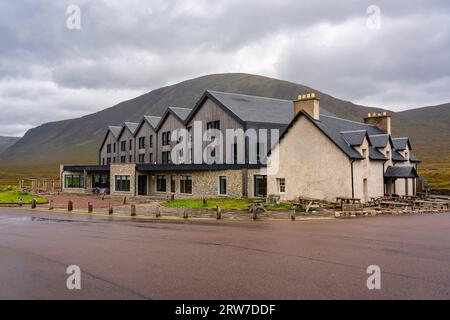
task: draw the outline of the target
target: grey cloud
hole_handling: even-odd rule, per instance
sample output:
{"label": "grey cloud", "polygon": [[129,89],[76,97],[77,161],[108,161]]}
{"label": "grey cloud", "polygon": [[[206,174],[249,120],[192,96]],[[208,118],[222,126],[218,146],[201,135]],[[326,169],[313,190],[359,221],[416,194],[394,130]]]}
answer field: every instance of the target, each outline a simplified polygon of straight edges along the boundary
{"label": "grey cloud", "polygon": [[[302,83],[342,98],[356,102],[398,109],[446,102],[450,100],[450,67],[448,63],[450,40],[450,11],[447,1],[376,1],[382,12],[382,29],[370,32],[365,26],[366,10],[374,1],[306,1],[288,0],[283,1],[263,0],[246,1],[230,0],[159,0],[151,1],[25,0],[21,1],[4,1],[0,3],[0,107],[2,113],[0,134],[16,134],[41,123],[90,113],[158,87],[203,74],[219,72],[246,72],[266,75]],[[74,31],[66,28],[66,7],[72,4],[80,5],[82,12],[82,29]],[[20,113],[30,115],[26,121],[16,116]]]}

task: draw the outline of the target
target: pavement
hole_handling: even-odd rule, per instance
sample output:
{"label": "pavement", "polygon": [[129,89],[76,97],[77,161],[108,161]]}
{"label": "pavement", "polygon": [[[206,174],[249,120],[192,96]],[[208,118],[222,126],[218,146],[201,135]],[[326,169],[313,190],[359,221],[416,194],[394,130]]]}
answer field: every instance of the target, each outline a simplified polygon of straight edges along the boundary
{"label": "pavement", "polygon": [[[260,221],[162,220],[73,214],[0,208],[0,299],[450,299],[450,213],[403,216],[381,216],[366,218],[299,221]],[[68,276],[65,269],[72,265],[79,266],[81,271],[81,290],[67,290],[66,283]],[[380,266],[381,273],[381,290],[367,289],[367,268],[372,265]]]}

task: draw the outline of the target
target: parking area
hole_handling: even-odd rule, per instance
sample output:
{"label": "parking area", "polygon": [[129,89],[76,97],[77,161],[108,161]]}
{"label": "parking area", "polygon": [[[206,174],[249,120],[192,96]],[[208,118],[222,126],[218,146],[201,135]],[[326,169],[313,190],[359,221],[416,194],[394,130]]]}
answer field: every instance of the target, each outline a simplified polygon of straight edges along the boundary
{"label": "parking area", "polygon": [[[366,218],[284,222],[222,221],[196,221],[190,220],[160,221],[101,216],[87,216],[0,208],[0,299],[52,299],[96,299],[100,298],[129,299],[364,299],[436,298],[448,299],[450,295],[450,213],[407,216],[382,216]],[[77,264],[81,270],[81,290],[69,291],[66,286],[66,267]],[[367,267],[375,264],[381,268],[381,290],[368,290],[367,285]]]}

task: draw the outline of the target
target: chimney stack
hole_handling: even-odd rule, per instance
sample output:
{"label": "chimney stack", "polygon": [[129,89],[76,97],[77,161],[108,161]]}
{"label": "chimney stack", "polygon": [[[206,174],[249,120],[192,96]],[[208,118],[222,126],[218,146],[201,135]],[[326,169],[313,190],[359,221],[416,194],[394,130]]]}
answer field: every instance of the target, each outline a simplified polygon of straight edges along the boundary
{"label": "chimney stack", "polygon": [[302,110],[303,110],[309,114],[312,118],[316,120],[320,120],[320,115],[319,117],[320,109],[320,104],[319,106],[320,99],[316,97],[316,93],[306,93],[308,94],[303,94],[298,96],[298,99],[293,102],[293,105],[294,117]]}
{"label": "chimney stack", "polygon": [[391,135],[391,116],[389,115],[385,112],[374,112],[372,113],[368,113],[368,116],[364,118],[364,123],[374,125],[379,128],[383,132],[388,134]]}

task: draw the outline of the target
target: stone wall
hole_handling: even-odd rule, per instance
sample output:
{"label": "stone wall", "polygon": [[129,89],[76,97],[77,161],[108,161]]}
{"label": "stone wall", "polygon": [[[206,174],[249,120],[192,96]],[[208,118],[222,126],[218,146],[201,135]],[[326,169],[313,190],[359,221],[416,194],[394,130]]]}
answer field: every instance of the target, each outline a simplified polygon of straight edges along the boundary
{"label": "stone wall", "polygon": [[[136,175],[135,164],[111,164],[110,169],[110,195],[136,196]],[[115,176],[122,175],[130,176],[130,192],[118,191],[115,190]]]}

